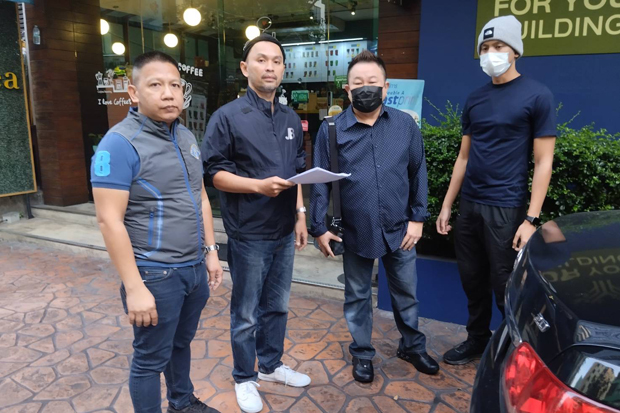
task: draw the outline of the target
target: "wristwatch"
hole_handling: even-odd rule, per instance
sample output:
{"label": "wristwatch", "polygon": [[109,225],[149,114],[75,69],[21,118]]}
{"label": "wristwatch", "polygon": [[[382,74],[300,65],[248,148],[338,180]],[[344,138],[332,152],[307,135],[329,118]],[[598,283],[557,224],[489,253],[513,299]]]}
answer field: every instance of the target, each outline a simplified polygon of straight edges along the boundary
{"label": "wristwatch", "polygon": [[536,227],[540,225],[541,224],[541,220],[539,217],[535,217],[527,215],[526,216],[525,220],[529,222],[534,226]]}
{"label": "wristwatch", "polygon": [[204,248],[205,254],[207,254],[213,251],[219,251],[220,249],[219,245],[217,244],[213,244],[215,245],[205,246]]}
{"label": "wristwatch", "polygon": [[296,213],[306,213],[307,210],[306,207],[301,207],[297,209],[296,208]]}

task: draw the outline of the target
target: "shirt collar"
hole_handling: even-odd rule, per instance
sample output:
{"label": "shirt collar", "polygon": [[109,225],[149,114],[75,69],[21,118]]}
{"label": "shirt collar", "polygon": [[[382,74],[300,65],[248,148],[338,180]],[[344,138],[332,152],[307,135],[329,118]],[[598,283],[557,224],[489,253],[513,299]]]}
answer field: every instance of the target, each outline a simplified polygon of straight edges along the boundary
{"label": "shirt collar", "polygon": [[[251,105],[256,108],[270,116],[272,115],[271,106],[270,102],[260,97],[252,88],[248,86],[246,94],[246,98]],[[274,103],[273,101],[274,111],[274,115],[279,108],[279,103],[277,97],[274,97]]]}
{"label": "shirt collar", "polygon": [[[347,109],[344,114],[344,118],[345,122],[344,129],[347,130],[359,123],[353,111],[353,107],[351,104]],[[384,117],[389,118],[389,111],[386,110],[386,106],[382,105],[381,111],[379,117],[379,118]]]}
{"label": "shirt collar", "polygon": [[166,139],[171,139],[171,130],[175,130],[180,122],[178,118],[174,121],[171,128],[164,122],[154,120],[139,112],[137,107],[130,107],[128,115],[128,118],[134,119],[140,123],[144,125],[144,127],[154,132],[159,136]]}

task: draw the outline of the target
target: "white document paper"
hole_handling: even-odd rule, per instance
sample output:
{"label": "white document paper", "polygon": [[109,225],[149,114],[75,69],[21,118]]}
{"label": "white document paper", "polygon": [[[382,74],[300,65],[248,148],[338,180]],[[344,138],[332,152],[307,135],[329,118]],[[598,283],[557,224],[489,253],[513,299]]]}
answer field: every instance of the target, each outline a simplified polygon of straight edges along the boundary
{"label": "white document paper", "polygon": [[292,182],[296,184],[310,184],[327,183],[336,181],[348,177],[352,174],[340,173],[336,174],[318,167],[316,167],[288,179],[288,181]]}

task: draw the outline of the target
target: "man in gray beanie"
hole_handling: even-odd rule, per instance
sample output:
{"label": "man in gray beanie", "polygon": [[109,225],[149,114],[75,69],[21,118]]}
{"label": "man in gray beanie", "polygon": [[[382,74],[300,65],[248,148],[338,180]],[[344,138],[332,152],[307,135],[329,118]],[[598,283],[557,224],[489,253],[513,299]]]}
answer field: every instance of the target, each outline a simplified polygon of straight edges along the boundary
{"label": "man in gray beanie", "polygon": [[[540,223],[539,217],[551,178],[556,131],[556,116],[553,95],[546,86],[517,72],[516,61],[524,54],[520,23],[513,15],[494,18],[486,24],[479,35],[478,50],[482,70],[493,80],[472,93],[468,98],[462,114],[463,137],[460,151],[455,164],[450,185],[436,224],[438,233],[446,235],[451,229],[450,220],[452,206],[460,190],[461,195],[459,213],[455,223],[455,250],[462,284],[468,299],[469,318],[467,323],[468,339],[443,355],[447,364],[464,364],[481,356],[491,336],[492,298],[494,293],[498,308],[504,315],[504,292],[517,252],[525,245]],[[534,157],[534,174],[528,208],[528,168],[532,153]]]}

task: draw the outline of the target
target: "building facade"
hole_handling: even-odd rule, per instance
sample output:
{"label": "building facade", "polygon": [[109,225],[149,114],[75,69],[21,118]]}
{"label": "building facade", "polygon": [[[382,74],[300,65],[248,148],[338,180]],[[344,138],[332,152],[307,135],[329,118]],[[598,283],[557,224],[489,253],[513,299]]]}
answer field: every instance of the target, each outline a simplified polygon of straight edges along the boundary
{"label": "building facade", "polygon": [[[449,101],[462,107],[469,93],[489,80],[479,67],[475,49],[477,34],[484,21],[494,16],[513,13],[524,23],[525,54],[518,62],[519,71],[548,85],[561,105],[560,121],[566,121],[579,113],[573,125],[580,126],[593,123],[614,133],[620,131],[618,116],[620,89],[620,9],[615,1],[577,2],[572,11],[562,2],[521,2],[525,5],[540,3],[537,10],[509,0],[190,0],[31,0],[18,6],[29,95],[28,105],[37,183],[46,204],[64,206],[88,202],[92,199],[89,181],[90,160],[102,135],[125,116],[131,103],[126,90],[131,77],[132,62],[141,53],[156,49],[170,54],[179,61],[182,75],[190,85],[191,104],[182,117],[185,124],[201,141],[211,114],[219,107],[245,93],[247,83],[239,67],[243,47],[252,31],[272,33],[285,45],[287,59],[284,80],[278,96],[297,111],[305,125],[308,165],[311,161],[312,143],[322,119],[333,105],[345,108],[350,104],[342,88],[348,62],[362,49],[372,50],[385,60],[390,79],[421,79],[425,80],[423,117],[433,123],[433,105],[441,108]],[[219,202],[215,190],[208,191],[217,215]],[[0,207],[10,202],[0,199]]]}
{"label": "building facade", "polygon": [[[273,0],[148,0],[140,1],[98,0],[33,0],[21,7],[30,92],[30,104],[37,177],[45,204],[63,206],[87,202],[92,199],[89,181],[90,160],[99,141],[109,128],[124,118],[131,104],[127,91],[134,59],[141,53],[152,50],[164,51],[177,59],[183,77],[190,85],[186,91],[192,102],[183,115],[183,122],[201,141],[210,115],[219,107],[245,93],[248,84],[239,68],[243,46],[252,30],[274,34],[285,46],[287,61],[283,84],[278,96],[296,111],[305,122],[307,153],[311,154],[312,142],[322,118],[333,104],[345,108],[349,104],[342,87],[347,65],[354,55],[365,49],[380,53],[390,66],[390,77],[416,78],[421,3],[380,0],[297,0],[284,2]],[[216,191],[209,191],[217,214],[218,202]]]}

